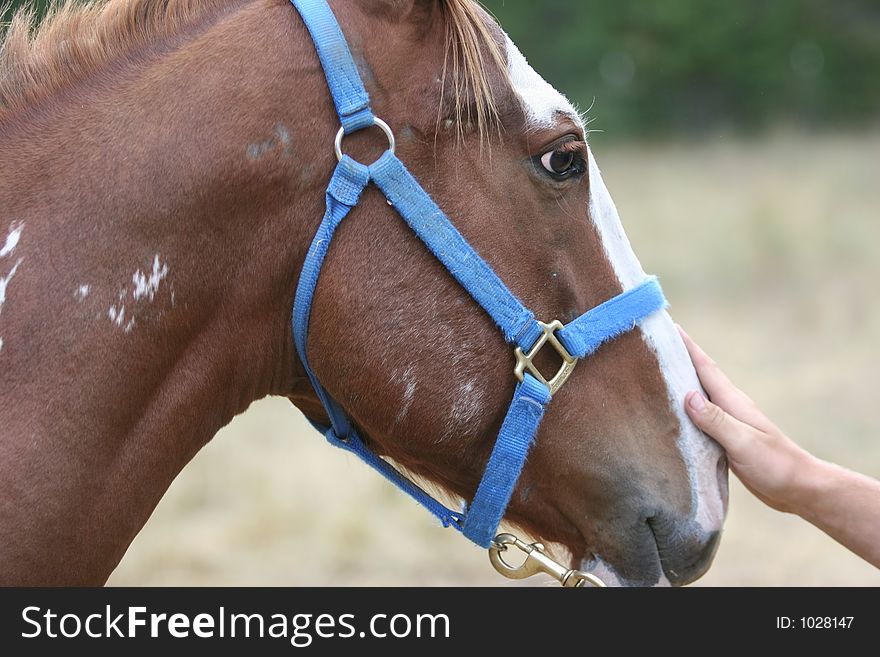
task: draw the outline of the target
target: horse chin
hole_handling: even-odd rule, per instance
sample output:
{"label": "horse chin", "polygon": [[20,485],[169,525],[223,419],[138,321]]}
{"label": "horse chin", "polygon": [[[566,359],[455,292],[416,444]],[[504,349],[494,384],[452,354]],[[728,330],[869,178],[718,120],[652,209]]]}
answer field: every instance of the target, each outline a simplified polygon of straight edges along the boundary
{"label": "horse chin", "polygon": [[[599,557],[593,557],[582,560],[580,564],[579,569],[597,576],[604,583],[609,587],[627,587],[640,586],[640,584],[628,581],[620,576],[612,566]],[[654,587],[670,587],[671,585],[665,574],[661,572],[659,580],[650,586]]]}

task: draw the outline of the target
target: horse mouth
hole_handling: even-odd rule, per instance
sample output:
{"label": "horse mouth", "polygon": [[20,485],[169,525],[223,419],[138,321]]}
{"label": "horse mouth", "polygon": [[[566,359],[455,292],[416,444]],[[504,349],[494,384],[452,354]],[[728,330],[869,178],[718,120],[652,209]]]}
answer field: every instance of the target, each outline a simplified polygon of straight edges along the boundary
{"label": "horse mouth", "polygon": [[706,532],[693,523],[686,523],[683,528],[663,519],[660,515],[644,519],[645,529],[639,543],[643,543],[638,550],[639,557],[635,563],[629,562],[626,567],[616,568],[614,564],[596,553],[591,552],[580,560],[579,569],[595,575],[610,586],[681,586],[689,584],[698,579],[709,569],[719,544],[720,532]]}
{"label": "horse mouth", "polygon": [[721,531],[705,531],[696,523],[688,522],[682,527],[668,522],[661,516],[653,516],[645,520],[654,540],[654,544],[662,573],[672,586],[681,586],[692,583],[706,573],[712,562],[720,542]]}

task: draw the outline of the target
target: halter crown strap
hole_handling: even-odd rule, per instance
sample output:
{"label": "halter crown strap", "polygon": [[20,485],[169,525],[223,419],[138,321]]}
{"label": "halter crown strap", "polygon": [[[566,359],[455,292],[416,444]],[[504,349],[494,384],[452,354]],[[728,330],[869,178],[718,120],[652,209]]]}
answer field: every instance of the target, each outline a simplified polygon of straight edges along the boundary
{"label": "halter crown strap", "polygon": [[[389,149],[368,167],[341,153],[327,189],[325,214],[310,246],[298,282],[292,317],[292,329],[298,356],[330,420],[330,427],[312,423],[333,444],[352,452],[435,515],[446,526],[453,526],[481,547],[489,546],[507,507],[552,393],[566,381],[578,359],[591,354],[603,343],[634,327],[639,320],[667,305],[658,283],[653,277],[594,308],[565,326],[558,322],[543,324],[507,287],[467,241],[393,153],[393,133],[372,114],[367,95],[342,32],[326,0],[291,0],[310,32],[345,134],[379,124],[389,137]],[[358,201],[363,190],[372,181],[427,248],[495,322],[507,342],[516,346],[518,384],[471,505],[461,513],[442,505],[369,449],[344,411],[323,387],[308,362],[307,345],[311,307],[321,269],[338,226]],[[545,343],[552,344],[565,362],[559,372],[547,381],[531,361]]]}
{"label": "halter crown strap", "polygon": [[310,33],[326,78],[340,120],[346,134],[371,126],[374,119],[368,96],[345,38],[332,11],[326,1],[292,0]]}

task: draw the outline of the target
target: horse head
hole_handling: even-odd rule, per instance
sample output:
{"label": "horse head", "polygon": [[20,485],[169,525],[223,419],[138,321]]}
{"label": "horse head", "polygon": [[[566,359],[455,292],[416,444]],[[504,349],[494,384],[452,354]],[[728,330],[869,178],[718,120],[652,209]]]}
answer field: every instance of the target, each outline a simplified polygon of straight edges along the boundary
{"label": "horse head", "polygon": [[[588,143],[586,123],[570,102],[535,72],[511,40],[476,4],[465,0],[387,2],[375,1],[337,7],[376,112],[397,130],[397,153],[460,231],[516,295],[542,319],[568,321],[647,278],[625,234]],[[507,511],[507,520],[541,539],[567,547],[574,564],[627,584],[688,583],[706,571],[716,548],[726,506],[726,463],[720,449],[690,422],[683,411],[684,393],[700,385],[672,320],[664,310],[579,363],[548,409]],[[308,353],[320,380],[361,429],[370,448],[461,499],[473,498],[515,385],[512,353],[486,315],[415,238],[381,195],[370,189],[331,251],[315,300]],[[376,138],[359,134],[352,147],[367,161],[375,157]],[[540,352],[536,365],[550,376],[559,366],[550,350]],[[308,414],[310,401],[299,398]]]}

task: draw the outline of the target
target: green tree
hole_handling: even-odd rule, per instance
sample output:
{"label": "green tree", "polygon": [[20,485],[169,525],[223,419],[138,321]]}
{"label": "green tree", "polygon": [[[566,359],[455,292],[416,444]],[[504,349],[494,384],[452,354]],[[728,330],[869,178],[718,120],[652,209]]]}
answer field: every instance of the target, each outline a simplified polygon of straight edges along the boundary
{"label": "green tree", "polygon": [[652,135],[672,131],[695,135],[723,124],[750,130],[776,121],[799,122],[812,126],[880,119],[880,5],[874,0],[723,0],[664,0],[660,3],[611,0],[484,0],[535,68],[584,108],[590,107],[595,127],[617,134]]}

